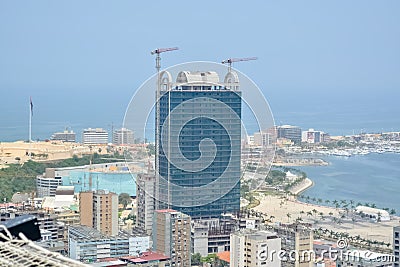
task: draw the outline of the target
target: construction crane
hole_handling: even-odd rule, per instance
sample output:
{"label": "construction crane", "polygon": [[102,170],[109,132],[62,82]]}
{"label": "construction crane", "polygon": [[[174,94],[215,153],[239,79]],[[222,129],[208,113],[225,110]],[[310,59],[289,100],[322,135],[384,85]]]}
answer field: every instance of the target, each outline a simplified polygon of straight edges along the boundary
{"label": "construction crane", "polygon": [[160,54],[165,52],[174,51],[180,49],[177,47],[173,47],[171,48],[158,48],[152,51],[151,52],[152,55],[157,55],[156,58],[156,67],[158,74],[161,68],[160,62],[161,60]]}
{"label": "construction crane", "polygon": [[237,62],[247,61],[256,60],[259,58],[255,57],[249,57],[247,58],[230,58],[222,61],[221,63],[224,64],[228,64],[228,72],[231,72],[232,68],[232,63]]}
{"label": "construction crane", "polygon": [[[173,47],[169,48],[158,48],[152,51],[151,52],[152,55],[156,55],[156,60],[157,78],[157,82],[156,103],[156,111],[160,111],[160,100],[159,102],[160,96],[160,79],[161,81],[160,73],[161,65],[160,63],[161,59],[160,54],[166,52],[174,51],[180,49],[177,47]],[[160,120],[159,116],[156,116],[156,145],[155,143],[156,154],[158,154],[159,150],[159,146],[158,141],[160,134],[159,130]],[[156,156],[155,168],[156,166],[156,169],[159,164],[157,161],[157,157]],[[168,200],[169,198],[169,191],[170,193],[169,182],[168,184]],[[170,178],[169,175],[169,167],[168,169],[168,182]],[[156,171],[156,176],[158,180],[158,178],[157,173]],[[168,207],[170,206],[168,203]]]}

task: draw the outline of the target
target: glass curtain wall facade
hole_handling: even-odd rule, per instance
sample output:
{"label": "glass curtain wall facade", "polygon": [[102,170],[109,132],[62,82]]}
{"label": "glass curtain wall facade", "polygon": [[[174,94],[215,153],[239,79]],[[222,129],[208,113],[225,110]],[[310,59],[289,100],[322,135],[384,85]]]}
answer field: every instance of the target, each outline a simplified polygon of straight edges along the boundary
{"label": "glass curtain wall facade", "polygon": [[[163,133],[163,125],[168,115],[180,104],[180,112],[191,113],[197,117],[185,123],[178,131],[175,127],[168,133],[167,138],[175,134],[179,134],[179,148],[184,157],[189,160],[184,169],[177,167],[167,159],[179,160],[177,155],[171,154],[167,157],[168,150],[162,147],[161,134],[155,134],[159,148],[157,154],[156,165],[160,176],[166,178],[171,183],[182,187],[177,189],[159,181],[158,186],[159,208],[171,208],[189,215],[193,218],[214,218],[225,212],[234,213],[240,210],[240,170],[241,148],[241,92],[230,90],[223,86],[205,86],[181,85],[168,90],[161,90],[156,116],[158,131]],[[210,139],[215,143],[216,153],[212,163],[202,170],[197,172],[191,172],[190,169],[196,169],[196,160],[201,157],[200,142],[206,139]],[[213,99],[221,102],[233,110],[237,116],[231,116],[232,114],[222,114],[223,119],[215,120],[211,117],[201,115],[205,113],[217,114],[225,111],[212,103]],[[185,187],[200,187],[216,180],[226,171],[225,179],[231,179],[218,182],[218,186],[206,191],[200,189],[194,193],[184,190]],[[210,103],[204,102],[195,106],[189,101],[197,98],[210,99]],[[216,200],[204,205],[199,205],[201,199],[206,196]],[[165,204],[169,197],[169,203],[182,203],[177,206]],[[233,168],[226,169],[230,160]],[[172,117],[176,120],[180,120],[179,115]],[[234,187],[232,181],[237,181]]]}

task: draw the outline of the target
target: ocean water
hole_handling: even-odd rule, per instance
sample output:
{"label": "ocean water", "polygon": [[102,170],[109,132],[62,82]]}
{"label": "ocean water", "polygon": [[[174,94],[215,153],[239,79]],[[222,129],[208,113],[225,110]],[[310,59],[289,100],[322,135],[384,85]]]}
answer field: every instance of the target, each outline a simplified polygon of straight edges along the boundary
{"label": "ocean water", "polygon": [[[345,135],[362,132],[400,131],[400,106],[397,101],[400,97],[400,91],[379,89],[364,91],[357,91],[349,90],[345,91],[329,90],[310,91],[293,89],[282,92],[273,88],[266,88],[264,92],[271,108],[276,124],[287,124],[298,125],[304,130],[311,128],[324,131],[333,135]],[[395,208],[400,214],[400,154],[372,154],[364,156],[357,156],[349,158],[342,158],[330,157],[326,159],[332,164],[325,167],[307,167],[303,168],[315,182],[315,186],[304,193],[321,199],[352,199],[356,201],[374,203],[379,207]],[[33,94],[34,112],[32,127],[32,140],[50,138],[51,134],[57,131],[61,131],[68,127],[75,131],[79,141],[82,130],[89,127],[101,127],[111,131],[111,127],[121,127],[125,110],[135,90],[127,90],[118,94],[113,94],[111,99],[109,94],[95,96],[80,89],[79,95],[72,93],[68,90],[58,90],[56,94]],[[0,110],[0,141],[28,140],[29,103],[29,96],[22,97],[18,90],[11,90],[2,96],[3,101]],[[132,178],[116,178],[118,182],[112,184],[115,178],[105,177],[104,183],[108,184],[113,191],[123,192],[128,188],[134,188]],[[103,177],[99,175],[99,183],[103,183]],[[93,187],[97,182],[97,175],[93,180]],[[134,195],[134,190],[127,192]]]}
{"label": "ocean water", "polygon": [[398,215],[400,215],[400,154],[390,153],[379,154],[377,153],[373,153],[366,155],[358,155],[350,157],[330,156],[323,158],[330,163],[328,166],[309,166],[301,167],[302,170],[306,172],[309,178],[314,181],[314,186],[302,193],[311,197],[333,200],[353,200],[357,203],[373,203],[379,208],[386,208],[395,209]]}

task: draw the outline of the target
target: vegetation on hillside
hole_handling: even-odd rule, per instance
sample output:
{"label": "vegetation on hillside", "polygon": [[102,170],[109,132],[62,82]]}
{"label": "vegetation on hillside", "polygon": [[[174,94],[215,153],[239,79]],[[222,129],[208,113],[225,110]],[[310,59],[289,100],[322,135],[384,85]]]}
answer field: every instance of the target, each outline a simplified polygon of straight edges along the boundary
{"label": "vegetation on hillside", "polygon": [[80,166],[90,164],[90,159],[92,158],[92,164],[106,163],[115,158],[123,160],[119,155],[100,155],[94,152],[93,156],[87,155],[80,157],[75,155],[71,158],[63,160],[46,163],[41,162],[37,162],[30,160],[21,165],[22,164],[11,164],[6,168],[0,169],[0,201],[4,201],[5,197],[7,201],[11,200],[13,194],[17,192],[31,192],[35,190],[35,177],[44,173],[46,168],[56,168]]}

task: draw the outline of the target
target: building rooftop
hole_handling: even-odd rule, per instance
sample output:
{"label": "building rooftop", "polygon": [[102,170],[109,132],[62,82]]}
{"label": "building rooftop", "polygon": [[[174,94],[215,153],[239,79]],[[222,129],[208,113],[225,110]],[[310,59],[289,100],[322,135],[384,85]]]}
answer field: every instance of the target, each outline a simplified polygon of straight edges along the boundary
{"label": "building rooftop", "polygon": [[165,209],[161,210],[156,210],[156,212],[163,213],[169,213],[178,212],[176,210],[170,209]]}
{"label": "building rooftop", "polygon": [[140,255],[141,256],[136,257],[130,256],[126,257],[123,257],[120,259],[135,263],[144,263],[154,261],[166,260],[171,259],[167,256],[166,256],[163,254],[155,252],[149,251],[150,252],[145,252]]}
{"label": "building rooftop", "polygon": [[69,226],[70,230],[74,231],[77,236],[78,239],[83,241],[102,240],[128,239],[130,237],[144,236],[148,236],[144,233],[142,233],[136,232],[135,234],[124,232],[126,231],[119,231],[118,235],[116,236],[108,236],[103,234],[99,231],[96,229],[87,226],[83,226],[81,225],[77,226],[73,225],[75,226]]}
{"label": "building rooftop", "polygon": [[228,263],[230,263],[230,251],[222,251],[224,252],[217,253],[217,255],[219,259]]}
{"label": "building rooftop", "polygon": [[205,71],[207,72],[195,71],[190,72],[188,71],[181,71],[178,75],[176,81],[178,83],[187,83],[206,82],[216,84],[220,83],[219,76],[217,72],[213,71]]}

